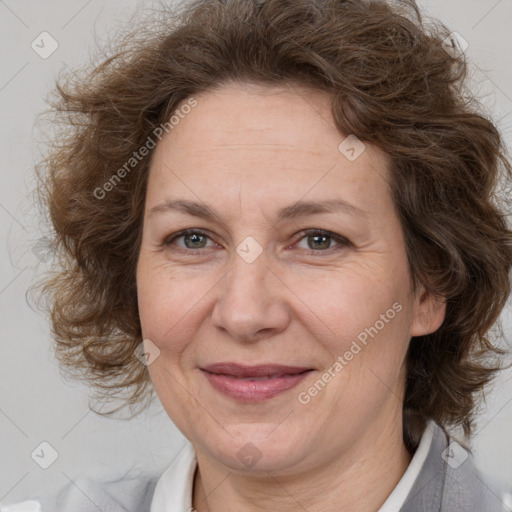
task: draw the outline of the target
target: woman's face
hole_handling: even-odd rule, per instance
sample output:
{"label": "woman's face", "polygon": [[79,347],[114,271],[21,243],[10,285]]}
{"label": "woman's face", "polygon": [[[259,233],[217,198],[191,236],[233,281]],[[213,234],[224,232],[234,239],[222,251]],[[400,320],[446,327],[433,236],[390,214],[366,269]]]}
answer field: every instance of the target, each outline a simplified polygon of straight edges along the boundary
{"label": "woman's face", "polygon": [[154,387],[168,415],[194,446],[199,457],[208,457],[236,470],[290,472],[310,469],[330,459],[347,456],[355,447],[378,441],[401,427],[406,353],[410,337],[437,330],[445,312],[421,288],[413,294],[402,232],[387,185],[389,160],[380,150],[339,134],[330,113],[329,97],[321,92],[228,85],[195,97],[197,103],[157,145],[151,165],[137,275],[140,318],[147,350],[155,356],[149,368]]}

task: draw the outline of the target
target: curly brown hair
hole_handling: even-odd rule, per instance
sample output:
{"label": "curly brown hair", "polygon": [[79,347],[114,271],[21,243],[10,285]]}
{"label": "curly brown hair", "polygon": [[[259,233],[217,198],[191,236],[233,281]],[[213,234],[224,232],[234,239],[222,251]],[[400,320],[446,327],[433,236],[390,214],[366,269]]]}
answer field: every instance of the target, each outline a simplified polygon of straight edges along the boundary
{"label": "curly brown hair", "polygon": [[[403,229],[414,287],[420,283],[447,304],[445,321],[435,333],[411,339],[407,360],[407,378],[404,405],[404,441],[411,447],[430,417],[445,427],[463,427],[466,437],[472,433],[478,395],[501,368],[504,352],[489,336],[511,292],[512,238],[503,204],[498,201],[497,191],[501,179],[511,179],[512,172],[501,135],[467,86],[468,67],[464,53],[453,44],[453,35],[440,21],[426,20],[412,0],[395,4],[377,0],[196,0],[174,9],[163,7],[137,23],[135,29],[124,34],[100,63],[59,78],[52,107],[54,125],[63,129],[53,137],[48,155],[37,167],[38,201],[50,218],[60,267],[39,283],[51,304],[51,321],[55,352],[63,369],[90,382],[101,397],[123,398],[123,405],[138,405],[154,394],[146,367],[133,355],[142,338],[137,302],[136,267],[140,245],[147,178],[152,152],[126,165],[187,98],[229,82],[304,86],[329,93],[337,129],[378,147],[391,156],[391,191]],[[116,172],[120,179],[100,193]]]}

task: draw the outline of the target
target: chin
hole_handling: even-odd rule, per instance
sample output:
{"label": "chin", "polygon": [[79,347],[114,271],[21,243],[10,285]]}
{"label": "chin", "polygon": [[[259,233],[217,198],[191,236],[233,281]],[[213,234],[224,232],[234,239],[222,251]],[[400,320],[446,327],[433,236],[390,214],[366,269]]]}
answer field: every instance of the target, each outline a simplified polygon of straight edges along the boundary
{"label": "chin", "polygon": [[307,439],[283,425],[276,425],[276,423],[253,423],[251,424],[239,424],[226,426],[220,437],[212,442],[211,432],[207,443],[201,442],[214,458],[234,471],[257,473],[262,472],[280,472],[285,473],[289,469],[301,464],[307,454],[303,452],[308,450]]}

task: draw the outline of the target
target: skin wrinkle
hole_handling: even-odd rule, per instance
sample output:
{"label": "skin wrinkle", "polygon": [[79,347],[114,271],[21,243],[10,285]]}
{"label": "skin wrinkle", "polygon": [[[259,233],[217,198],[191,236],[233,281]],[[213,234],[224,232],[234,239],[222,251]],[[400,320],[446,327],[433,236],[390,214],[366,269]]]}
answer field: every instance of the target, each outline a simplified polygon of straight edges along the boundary
{"label": "skin wrinkle", "polygon": [[[228,85],[222,90],[197,96],[198,106],[156,148],[149,178],[141,249],[137,269],[138,300],[143,335],[157,345],[162,354],[148,368],[156,391],[168,415],[193,444],[200,465],[194,481],[193,507],[199,512],[271,510],[377,510],[397,484],[412,457],[403,443],[402,422],[406,351],[410,337],[425,332],[426,311],[432,311],[432,326],[441,325],[445,306],[430,308],[433,300],[421,288],[413,295],[403,237],[386,181],[387,156],[371,147],[352,163],[336,150],[343,137],[315,114],[317,109],[329,116],[327,95],[309,93],[314,110],[294,92],[272,89],[273,95]],[[240,404],[214,390],[198,368],[220,360],[258,364],[270,362],[311,367],[316,370],[298,386],[262,403]],[[297,402],[297,394],[310,386],[350,345],[357,334],[373,324],[396,301],[403,308],[307,406]],[[274,225],[274,211],[299,199],[320,200],[340,196],[365,211],[366,218],[341,214],[318,214]],[[179,213],[148,217],[148,211],[162,201],[175,198],[202,201],[220,211],[225,225]],[[198,257],[178,252],[175,247],[161,245],[170,235],[186,228],[204,231],[219,247]],[[321,256],[309,255],[305,242],[293,234],[313,227],[345,236],[353,245]],[[265,250],[253,263],[247,264],[234,249],[247,236],[253,236]],[[262,452],[262,459],[250,470],[237,458],[237,452],[250,441]],[[283,152],[278,143],[295,140],[295,151]],[[265,122],[265,129],[249,130]],[[300,242],[301,249],[285,249]]]}

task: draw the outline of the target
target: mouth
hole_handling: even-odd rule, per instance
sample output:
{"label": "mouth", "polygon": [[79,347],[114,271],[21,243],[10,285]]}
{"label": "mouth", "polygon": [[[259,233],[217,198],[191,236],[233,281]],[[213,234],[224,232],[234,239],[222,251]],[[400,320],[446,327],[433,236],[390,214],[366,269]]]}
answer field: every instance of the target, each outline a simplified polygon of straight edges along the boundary
{"label": "mouth", "polygon": [[231,398],[243,402],[257,402],[269,399],[294,387],[314,370],[312,368],[295,366],[277,365],[273,364],[253,366],[246,366],[233,363],[217,363],[200,369],[214,389]]}

